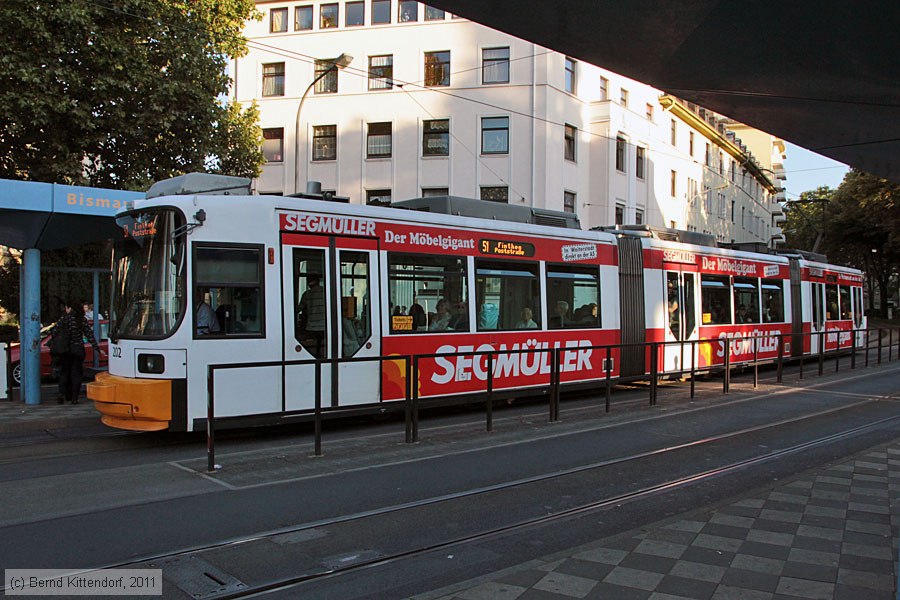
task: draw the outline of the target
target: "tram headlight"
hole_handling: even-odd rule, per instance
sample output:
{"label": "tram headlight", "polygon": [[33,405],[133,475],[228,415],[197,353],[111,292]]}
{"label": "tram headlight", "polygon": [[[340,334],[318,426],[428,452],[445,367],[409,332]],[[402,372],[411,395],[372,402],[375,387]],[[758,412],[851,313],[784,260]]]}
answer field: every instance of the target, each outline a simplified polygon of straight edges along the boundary
{"label": "tram headlight", "polygon": [[137,360],[138,370],[140,373],[157,374],[162,374],[165,370],[165,360],[163,355],[157,354],[139,354]]}

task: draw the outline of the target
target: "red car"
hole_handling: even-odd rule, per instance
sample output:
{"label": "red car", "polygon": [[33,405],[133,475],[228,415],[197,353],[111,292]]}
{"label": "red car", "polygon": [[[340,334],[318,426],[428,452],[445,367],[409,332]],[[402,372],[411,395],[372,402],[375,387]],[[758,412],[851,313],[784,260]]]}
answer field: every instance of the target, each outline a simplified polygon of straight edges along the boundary
{"label": "red car", "polygon": [[[49,331],[52,326],[47,326],[41,329],[40,366],[41,378],[53,378],[52,361],[49,348],[47,344],[49,339]],[[12,367],[12,381],[14,386],[21,385],[22,372],[20,354],[20,345],[16,343],[10,345],[10,355],[9,360]],[[99,367],[107,367],[108,339],[108,321],[100,320],[100,337],[98,341],[99,346],[103,353],[99,357]],[[84,365],[86,369],[93,367],[94,350],[88,341],[84,339],[85,352]]]}

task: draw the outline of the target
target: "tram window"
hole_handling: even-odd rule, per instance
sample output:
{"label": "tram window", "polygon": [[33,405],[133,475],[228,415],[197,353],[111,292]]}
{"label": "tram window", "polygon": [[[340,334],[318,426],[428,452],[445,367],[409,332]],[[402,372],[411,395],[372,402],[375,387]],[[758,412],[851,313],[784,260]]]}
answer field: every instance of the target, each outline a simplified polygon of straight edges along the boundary
{"label": "tram window", "polygon": [[597,267],[586,267],[567,265],[557,265],[547,264],[547,275],[548,329],[577,328],[595,328],[601,326],[600,311],[600,294],[599,273]]}
{"label": "tram window", "polygon": [[538,264],[507,261],[475,260],[476,280],[477,331],[525,329],[539,329],[541,320],[540,309],[540,289]]}
{"label": "tram window", "polygon": [[837,320],[839,317],[839,301],[838,286],[834,284],[825,284],[825,294],[826,320]]}
{"label": "tram window", "polygon": [[840,310],[840,320],[852,320],[851,294],[849,286],[843,286],[839,286]]}
{"label": "tram window", "polygon": [[677,339],[681,340],[681,326],[680,319],[681,311],[679,311],[679,289],[680,285],[679,278],[679,274],[674,272],[668,272],[666,281],[667,309],[670,333]]}
{"label": "tram window", "polygon": [[326,284],[324,279],[325,267],[325,251],[316,249],[293,249],[293,266],[294,300],[296,308],[295,331],[295,339],[315,358],[326,358],[328,349],[327,322]]}
{"label": "tram window", "polygon": [[368,285],[369,265],[367,253],[342,250],[340,256],[341,329],[342,349],[342,357],[350,357],[356,354],[360,348],[371,336],[370,294]]}
{"label": "tram window", "polygon": [[470,332],[466,270],[466,258],[458,257],[390,253],[388,257],[389,273],[389,303],[388,307],[391,333],[438,332]]}
{"label": "tram window", "polygon": [[684,273],[683,276],[684,283],[682,293],[684,303],[682,312],[684,321],[684,336],[686,339],[691,337],[696,327],[696,318],[695,275],[690,273]]}
{"label": "tram window", "polygon": [[263,332],[262,297],[262,247],[221,246],[197,244],[194,249],[194,329],[196,337],[217,337],[235,335],[261,336]]}
{"label": "tram window", "polygon": [[763,279],[761,287],[762,293],[762,312],[763,322],[769,323],[776,322],[784,322],[784,298],[782,280]]}
{"label": "tram window", "polygon": [[854,308],[854,312],[853,310],[855,327],[861,327],[864,313],[863,299],[862,292],[862,288],[856,287],[851,288],[853,292]]}
{"label": "tram window", "polygon": [[820,329],[824,323],[822,305],[822,289],[823,285],[818,283],[812,283],[811,288],[812,304],[813,322],[816,329]]}
{"label": "tram window", "polygon": [[701,292],[702,320],[704,325],[731,324],[732,320],[731,312],[730,281],[728,276],[701,275]]}
{"label": "tram window", "polygon": [[743,278],[735,277],[733,284],[735,315],[734,323],[738,324],[755,323],[760,323],[760,314],[758,284],[758,280],[754,278]]}

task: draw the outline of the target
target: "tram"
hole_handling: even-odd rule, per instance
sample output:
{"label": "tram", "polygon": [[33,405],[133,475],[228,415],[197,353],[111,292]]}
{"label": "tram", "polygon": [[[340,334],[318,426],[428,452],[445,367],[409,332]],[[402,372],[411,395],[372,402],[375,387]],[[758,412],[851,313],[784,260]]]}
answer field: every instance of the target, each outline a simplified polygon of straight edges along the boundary
{"label": "tram", "polygon": [[181,193],[159,196],[149,193],[117,216],[123,237],[115,243],[109,369],[88,386],[88,394],[107,425],[121,429],[191,431],[206,426],[209,365],[230,365],[213,376],[216,421],[224,426],[285,423],[313,414],[317,376],[324,411],[378,411],[407,397],[410,357],[418,355],[416,389],[420,398],[463,396],[484,391],[490,367],[494,390],[541,388],[549,384],[554,360],[561,384],[585,384],[610,375],[615,380],[646,375],[651,367],[645,342],[661,342],[661,371],[722,365],[727,343],[732,362],[777,356],[777,336],[790,334],[783,351],[792,355],[851,347],[851,331],[864,328],[861,272],[800,256],[782,256],[721,248],[697,234],[641,228],[581,231],[574,215],[453,197],[421,198],[381,207],[329,202],[314,194],[291,197]]}

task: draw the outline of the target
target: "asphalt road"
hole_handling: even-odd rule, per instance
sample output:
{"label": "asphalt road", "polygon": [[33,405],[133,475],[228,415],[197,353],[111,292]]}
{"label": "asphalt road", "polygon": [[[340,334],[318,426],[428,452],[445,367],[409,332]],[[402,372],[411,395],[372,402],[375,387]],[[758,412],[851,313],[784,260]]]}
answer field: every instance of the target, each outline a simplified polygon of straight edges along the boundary
{"label": "asphalt road", "polygon": [[[887,365],[803,381],[803,387],[766,385],[755,391],[739,378],[727,398],[713,392],[722,382],[704,383],[699,399],[689,402],[683,385],[664,388],[658,407],[647,407],[643,390],[617,393],[613,413],[606,415],[596,401],[584,400],[564,404],[562,423],[547,424],[545,406],[515,406],[495,414],[496,431],[488,435],[478,414],[455,414],[424,421],[420,444],[402,444],[402,423],[380,423],[328,433],[325,458],[313,458],[307,430],[273,431],[262,437],[232,436],[221,441],[217,457],[224,468],[207,475],[201,437],[154,435],[76,438],[28,452],[28,447],[0,448],[0,565],[4,568],[55,568],[75,570],[127,564],[160,566],[177,581],[166,586],[165,597],[186,598],[203,588],[183,572],[217,570],[220,579],[252,586],[308,574],[308,583],[273,594],[277,597],[344,598],[401,598],[639,527],[691,509],[724,501],[752,489],[900,437],[898,391],[898,366]],[[725,465],[878,421],[885,423],[859,434],[732,473],[523,529],[514,525]],[[360,567],[325,578],[320,574],[356,565]],[[196,551],[176,558],[171,552]]]}

